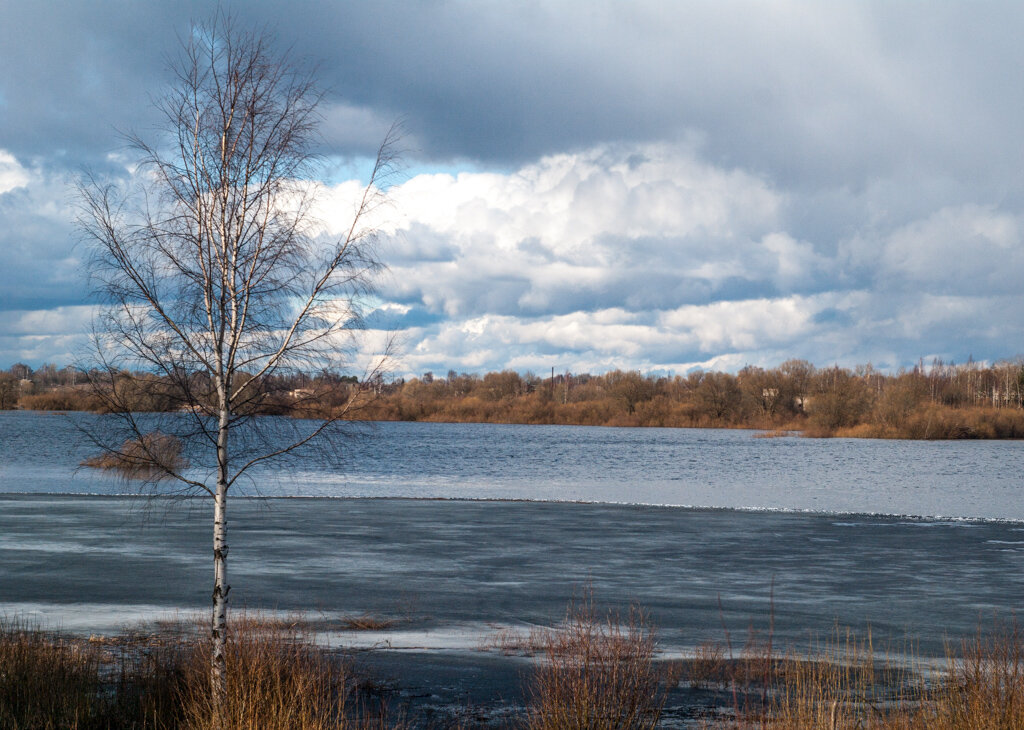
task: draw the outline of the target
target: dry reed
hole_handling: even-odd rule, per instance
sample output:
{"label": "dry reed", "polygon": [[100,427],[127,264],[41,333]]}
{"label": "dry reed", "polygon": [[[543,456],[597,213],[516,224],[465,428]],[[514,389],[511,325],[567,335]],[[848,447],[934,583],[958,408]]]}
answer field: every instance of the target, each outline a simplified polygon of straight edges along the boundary
{"label": "dry reed", "polygon": [[100,693],[99,652],[83,651],[73,644],[18,622],[3,621],[0,625],[0,728],[16,728],[30,730],[64,727],[85,728],[96,726],[107,710],[99,704]]}
{"label": "dry reed", "polygon": [[542,660],[537,666],[528,689],[529,705],[526,726],[530,730],[639,730],[657,727],[665,699],[665,672],[655,662],[656,642],[654,632],[643,612],[635,608],[631,610],[625,624],[613,615],[601,618],[595,612],[590,600],[570,607],[564,625],[547,633]]}
{"label": "dry reed", "polygon": [[203,642],[194,647],[185,659],[179,695],[183,727],[192,730],[205,730],[224,727],[234,730],[346,730],[403,727],[402,723],[389,722],[384,712],[373,714],[354,706],[353,697],[356,683],[347,665],[328,655],[297,622],[290,623],[242,614],[233,619],[227,646],[228,693],[224,705],[218,708],[211,704],[209,677],[209,643]]}
{"label": "dry reed", "polygon": [[209,642],[196,639],[197,631],[168,643],[139,636],[116,642],[71,639],[0,620],[0,730],[205,730],[216,727],[228,730],[365,730],[406,727],[403,722],[390,721],[384,712],[368,712],[355,701],[356,682],[346,665],[315,644],[307,633],[284,622],[243,615],[234,619],[228,646],[228,695],[220,713],[221,724],[214,722],[215,711],[210,701]]}
{"label": "dry reed", "polygon": [[860,641],[848,634],[835,636],[801,656],[790,654],[772,661],[765,681],[766,701],[752,707],[735,707],[733,719],[710,723],[705,727],[779,730],[1024,730],[1024,643],[1017,628],[998,627],[990,636],[979,635],[961,644],[959,654],[949,649],[944,671],[930,666],[911,654],[898,660],[876,656],[869,637]]}

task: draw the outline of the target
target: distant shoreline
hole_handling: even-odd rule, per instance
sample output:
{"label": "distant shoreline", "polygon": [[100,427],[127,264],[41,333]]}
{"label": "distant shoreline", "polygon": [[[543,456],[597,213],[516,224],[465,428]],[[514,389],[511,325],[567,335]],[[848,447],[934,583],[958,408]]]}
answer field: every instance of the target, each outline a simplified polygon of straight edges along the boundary
{"label": "distant shoreline", "polygon": [[[704,371],[669,376],[617,370],[598,375],[551,371],[550,378],[508,370],[480,375],[450,371],[443,377],[427,372],[420,377],[385,379],[379,376],[362,380],[339,372],[292,373],[251,380],[253,391],[245,400],[245,413],[316,419],[541,425],[750,429],[774,436],[834,437],[925,440],[1024,439],[1024,366],[1019,362],[948,364],[938,361],[889,375],[870,366],[818,368],[803,360],[789,360],[771,370],[749,365],[736,373]],[[189,392],[153,373],[121,371],[94,375],[45,365],[37,371],[20,364],[0,373],[0,410],[119,412],[214,412],[209,374],[197,373]]]}
{"label": "distant shoreline", "polygon": [[[911,414],[901,427],[870,423],[860,423],[852,426],[824,429],[811,423],[806,417],[780,424],[766,426],[749,423],[707,422],[696,423],[666,422],[662,419],[624,418],[616,416],[601,422],[585,419],[572,420],[566,416],[553,415],[545,419],[526,414],[519,420],[503,412],[466,414],[460,419],[447,412],[416,417],[411,414],[397,415],[388,408],[377,406],[364,409],[360,417],[344,419],[353,422],[408,422],[450,424],[477,424],[622,428],[713,429],[753,431],[756,438],[842,438],[939,441],[950,440],[1024,440],[1024,410],[1015,408],[955,408],[936,406],[924,408]],[[9,412],[26,412],[55,415],[66,413],[98,413],[87,408],[47,407],[56,403],[10,409]],[[291,414],[271,414],[302,418],[311,416],[308,412],[298,411]]]}

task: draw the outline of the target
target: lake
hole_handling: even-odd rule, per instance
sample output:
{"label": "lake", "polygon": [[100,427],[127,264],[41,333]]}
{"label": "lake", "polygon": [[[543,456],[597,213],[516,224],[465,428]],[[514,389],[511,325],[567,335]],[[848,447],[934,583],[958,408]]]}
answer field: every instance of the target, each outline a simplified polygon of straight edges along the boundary
{"label": "lake", "polygon": [[[681,651],[728,632],[741,644],[749,625],[766,632],[773,611],[777,641],[801,642],[812,632],[827,633],[836,622],[872,632],[881,641],[915,637],[928,652],[941,653],[943,638],[968,635],[994,615],[1008,619],[1024,598],[1024,501],[1018,495],[1024,455],[1014,442],[927,442],[756,438],[748,431],[595,428],[449,424],[382,423],[359,426],[356,436],[277,468],[261,469],[237,493],[265,497],[236,499],[230,505],[232,599],[235,605],[283,610],[311,609],[326,616],[367,612],[404,619],[396,630],[358,639],[401,647],[471,648],[496,627],[551,623],[561,615],[568,600],[590,586],[599,602],[623,608],[634,600],[650,609],[668,648]],[[75,425],[105,423],[102,416],[13,413],[0,414],[0,610],[83,631],[114,630],[123,622],[207,607],[210,574],[210,507],[205,501],[151,501],[127,495],[133,486],[76,466],[92,452]],[[271,429],[294,425],[267,419]]]}
{"label": "lake", "polygon": [[[758,510],[1024,521],[1024,499],[1020,498],[1024,451],[1018,441],[931,442],[851,439],[755,438],[746,430],[609,428],[594,427],[408,423],[356,424],[351,438],[340,439],[336,451],[315,450],[282,467],[266,467],[238,485],[240,494],[286,497],[382,497],[590,502]],[[104,417],[85,414],[67,416],[0,411],[0,493],[125,494],[126,486],[111,476],[77,468],[80,461],[96,452],[75,427],[103,422]],[[291,419],[265,419],[281,431],[294,425]]]}

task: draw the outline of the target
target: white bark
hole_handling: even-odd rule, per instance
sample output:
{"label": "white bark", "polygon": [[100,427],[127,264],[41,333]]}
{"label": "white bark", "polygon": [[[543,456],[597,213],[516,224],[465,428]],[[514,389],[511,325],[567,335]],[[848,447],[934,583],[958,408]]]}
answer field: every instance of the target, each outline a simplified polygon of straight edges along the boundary
{"label": "white bark", "polygon": [[221,717],[221,708],[226,698],[227,684],[226,655],[228,594],[230,587],[227,582],[227,562],[228,554],[226,509],[228,484],[227,476],[228,458],[228,412],[222,409],[217,447],[218,455],[218,476],[215,496],[213,540],[214,564],[214,583],[212,596],[211,655],[211,693],[216,718]]}
{"label": "white bark", "polygon": [[310,76],[287,59],[273,56],[267,37],[234,29],[228,17],[220,16],[185,42],[176,82],[156,105],[165,118],[167,135],[157,145],[131,138],[143,161],[137,189],[120,190],[89,178],[80,185],[83,232],[95,245],[92,269],[107,303],[96,328],[96,352],[104,379],[96,389],[138,438],[146,433],[118,394],[117,384],[125,371],[147,370],[154,375],[148,386],[163,388],[185,413],[166,419],[161,429],[194,447],[204,467],[213,467],[211,450],[216,452],[216,483],[154,460],[159,475],[174,479],[187,492],[205,494],[214,500],[214,580],[212,603],[210,680],[217,726],[225,725],[219,714],[228,684],[225,656],[228,601],[226,500],[232,484],[252,466],[285,455],[322,436],[343,414],[326,411],[320,424],[279,445],[248,448],[242,430],[228,447],[230,429],[251,423],[280,383],[276,378],[303,368],[337,371],[349,336],[359,325],[359,302],[372,288],[372,276],[380,266],[374,254],[373,233],[364,220],[384,198],[381,187],[392,161],[394,137],[390,132],[379,149],[376,164],[347,231],[332,240],[321,234],[310,217],[316,188],[303,182],[315,178],[319,92]]}

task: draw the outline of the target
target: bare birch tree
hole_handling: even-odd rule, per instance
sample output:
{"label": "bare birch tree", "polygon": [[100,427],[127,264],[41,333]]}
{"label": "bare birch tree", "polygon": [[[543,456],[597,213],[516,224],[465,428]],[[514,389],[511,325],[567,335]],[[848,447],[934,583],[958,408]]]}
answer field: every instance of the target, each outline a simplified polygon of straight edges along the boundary
{"label": "bare birch tree", "polygon": [[[95,353],[102,366],[92,370],[108,380],[97,391],[123,427],[118,435],[106,425],[91,437],[115,455],[124,432],[134,437],[133,459],[148,461],[149,471],[165,478],[159,489],[210,497],[213,505],[213,584],[211,692],[215,703],[226,693],[225,647],[229,588],[227,514],[229,492],[253,467],[322,441],[338,426],[352,400],[318,414],[318,419],[275,426],[270,433],[260,414],[282,376],[299,371],[337,370],[350,359],[352,339],[360,329],[360,304],[372,292],[373,276],[379,269],[367,220],[382,201],[383,184],[392,160],[392,132],[385,139],[362,197],[354,203],[351,226],[340,236],[329,237],[314,218],[320,92],[312,75],[288,54],[277,54],[265,33],[241,31],[223,16],[192,30],[174,67],[174,82],[155,102],[163,122],[153,141],[128,137],[141,162],[132,176],[135,184],[110,186],[90,177],[79,186],[82,207],[81,226],[94,254],[90,271],[106,304],[94,330]],[[176,414],[139,415],[123,395],[136,377],[125,372],[147,372],[142,385],[150,395],[175,406]],[[150,447],[162,439],[144,437],[156,431],[179,439],[192,466]]]}

